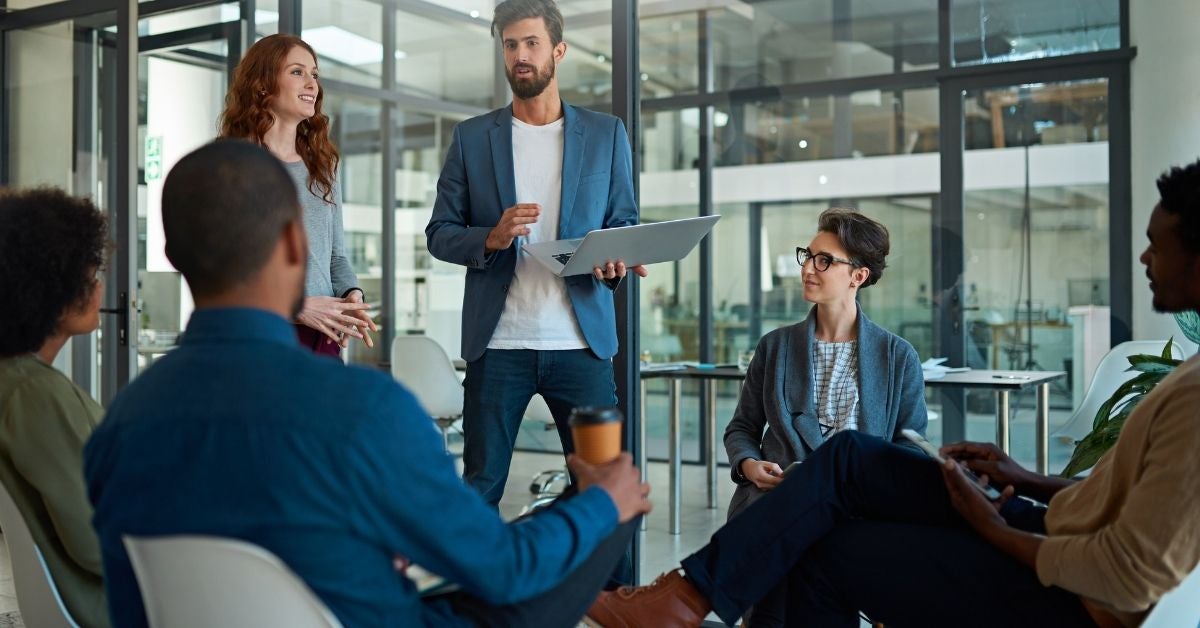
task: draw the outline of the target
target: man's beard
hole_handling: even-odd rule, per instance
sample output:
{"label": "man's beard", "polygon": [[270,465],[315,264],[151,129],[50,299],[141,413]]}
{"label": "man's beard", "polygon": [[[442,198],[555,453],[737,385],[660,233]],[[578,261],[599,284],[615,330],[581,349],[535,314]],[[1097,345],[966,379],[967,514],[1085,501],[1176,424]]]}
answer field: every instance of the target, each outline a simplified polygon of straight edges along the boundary
{"label": "man's beard", "polygon": [[[510,70],[506,69],[506,76],[515,97],[525,100],[534,98],[542,94],[554,77],[556,69],[554,63],[550,61],[545,72],[535,66],[528,64],[517,64]],[[534,76],[529,79],[518,80],[515,74],[516,70],[521,67],[528,67],[534,69]]]}

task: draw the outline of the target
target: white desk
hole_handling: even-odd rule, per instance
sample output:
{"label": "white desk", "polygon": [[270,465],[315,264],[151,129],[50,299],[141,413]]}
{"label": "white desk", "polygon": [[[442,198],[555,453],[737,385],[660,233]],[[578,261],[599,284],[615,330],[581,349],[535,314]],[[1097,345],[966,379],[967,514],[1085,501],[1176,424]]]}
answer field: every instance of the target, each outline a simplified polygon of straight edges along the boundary
{"label": "white desk", "polygon": [[978,388],[995,390],[997,398],[997,430],[996,443],[1005,453],[1009,453],[1009,396],[1012,391],[1025,389],[1033,386],[1037,386],[1036,443],[1036,457],[1037,473],[1047,474],[1048,451],[1049,383],[1066,375],[1063,371],[972,370],[959,373],[948,373],[944,377],[925,381],[925,385],[931,387]]}

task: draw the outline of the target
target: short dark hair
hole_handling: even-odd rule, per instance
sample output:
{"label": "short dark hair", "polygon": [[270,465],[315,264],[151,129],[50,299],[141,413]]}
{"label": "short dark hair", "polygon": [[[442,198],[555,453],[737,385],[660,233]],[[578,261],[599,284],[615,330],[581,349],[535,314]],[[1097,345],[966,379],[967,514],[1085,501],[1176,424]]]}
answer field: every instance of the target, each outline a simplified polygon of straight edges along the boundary
{"label": "short dark hair", "polygon": [[881,278],[886,267],[886,257],[890,251],[890,237],[887,228],[880,223],[850,208],[834,207],[822,212],[818,220],[818,231],[834,234],[856,265],[867,268],[870,272],[868,278],[861,287],[863,288],[873,285]]}
{"label": "short dark hair", "polygon": [[563,16],[554,0],[506,0],[495,7],[492,21],[491,30],[493,36],[502,38],[503,30],[515,22],[531,18],[543,18],[553,46],[557,46],[563,39],[564,20]]}
{"label": "short dark hair", "polygon": [[1183,167],[1174,167],[1162,175],[1156,182],[1161,198],[1159,205],[1168,213],[1179,216],[1179,235],[1185,249],[1192,253],[1200,253],[1200,160]]}
{"label": "short dark hair", "polygon": [[280,238],[286,225],[300,217],[300,207],[295,184],[279,160],[264,149],[245,140],[221,139],[205,145],[182,158],[171,170],[163,184],[162,213],[167,258],[183,274],[195,296],[208,296],[219,294],[254,276],[262,269]]}
{"label": "short dark hair", "polygon": [[12,356],[37,351],[55,331],[64,315],[73,308],[79,307],[92,297],[97,285],[94,273],[104,266],[108,243],[106,218],[90,200],[71,196],[62,190],[48,187],[21,190],[0,188],[0,294],[6,295],[4,322],[0,327],[0,356]]}

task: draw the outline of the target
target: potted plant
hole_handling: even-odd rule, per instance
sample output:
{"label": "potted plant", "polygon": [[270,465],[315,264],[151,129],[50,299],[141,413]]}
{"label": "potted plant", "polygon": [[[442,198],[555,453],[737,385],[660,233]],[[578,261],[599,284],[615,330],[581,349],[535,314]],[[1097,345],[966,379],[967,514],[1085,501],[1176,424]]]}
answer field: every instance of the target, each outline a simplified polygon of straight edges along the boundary
{"label": "potted plant", "polygon": [[[1065,477],[1073,477],[1094,466],[1099,459],[1117,440],[1127,418],[1141,401],[1183,361],[1172,358],[1173,340],[1169,340],[1161,355],[1140,354],[1127,357],[1131,365],[1129,370],[1137,373],[1133,378],[1121,385],[1099,409],[1094,420],[1092,431],[1078,442],[1070,460],[1061,474]],[[1191,311],[1176,314],[1176,321],[1188,339],[1200,345],[1200,313]]]}

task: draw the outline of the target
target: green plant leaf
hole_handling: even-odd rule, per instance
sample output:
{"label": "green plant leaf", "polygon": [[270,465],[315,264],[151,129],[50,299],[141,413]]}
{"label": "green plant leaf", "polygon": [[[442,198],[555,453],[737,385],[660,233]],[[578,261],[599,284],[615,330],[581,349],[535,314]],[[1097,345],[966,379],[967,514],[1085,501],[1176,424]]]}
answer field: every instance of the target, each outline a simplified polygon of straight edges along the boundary
{"label": "green plant leaf", "polygon": [[[1171,337],[1166,344],[1160,356],[1165,359],[1169,359],[1172,358],[1173,337]],[[1180,320],[1178,315],[1176,315],[1177,322]],[[1187,335],[1187,331],[1185,328],[1185,336]]]}
{"label": "green plant leaf", "polygon": [[1194,343],[1200,344],[1200,312],[1194,310],[1181,312],[1175,314],[1175,319],[1185,336]]}
{"label": "green plant leaf", "polygon": [[1092,467],[1117,441],[1126,421],[1141,402],[1182,361],[1171,359],[1172,340],[1169,340],[1161,356],[1148,355],[1144,354],[1129,356],[1130,372],[1137,373],[1117,388],[1098,410],[1094,418],[1092,431],[1077,443],[1070,460],[1062,472],[1062,476],[1070,478]]}
{"label": "green plant leaf", "polygon": [[1129,357],[1132,370],[1144,372],[1157,372],[1162,373],[1169,372],[1175,368],[1181,361],[1168,358],[1164,358],[1157,356],[1139,355]]}

